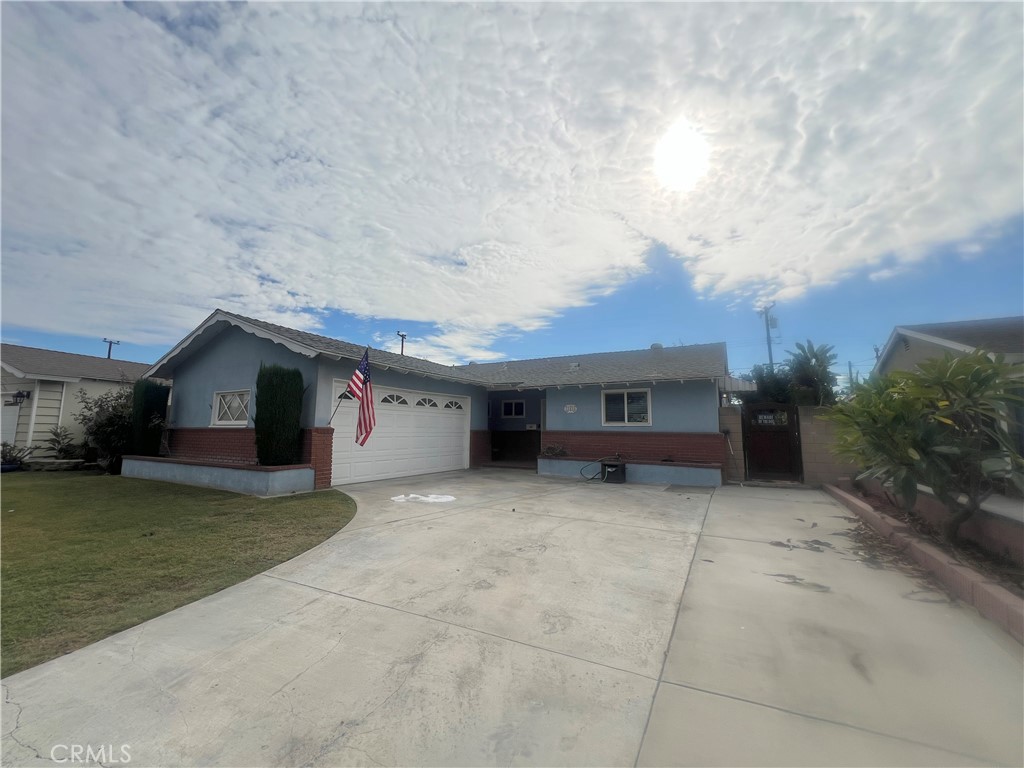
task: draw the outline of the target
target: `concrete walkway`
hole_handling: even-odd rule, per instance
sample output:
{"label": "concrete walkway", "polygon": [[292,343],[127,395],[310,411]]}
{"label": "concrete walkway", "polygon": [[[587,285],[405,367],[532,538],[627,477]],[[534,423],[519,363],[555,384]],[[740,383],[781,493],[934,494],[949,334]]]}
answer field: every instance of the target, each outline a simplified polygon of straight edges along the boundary
{"label": "concrete walkway", "polygon": [[[360,510],[350,525],[326,543],[262,575],[99,643],[4,680],[3,764],[40,765],[69,756],[72,744],[107,750],[105,764],[123,763],[124,746],[136,765],[516,765],[1021,764],[1022,647],[970,611],[942,602],[900,571],[872,570],[848,554],[844,511],[819,492],[729,488],[714,493],[676,488],[590,484],[511,470],[485,470],[352,486]],[[821,552],[772,545],[787,539],[828,541]],[[455,496],[445,504],[391,500],[408,494]]]}
{"label": "concrete walkway", "polygon": [[1024,670],[1021,645],[992,623],[896,568],[881,568],[853,554],[860,549],[849,539],[850,514],[820,491],[729,487],[715,492],[688,581],[639,761],[640,765],[1024,765]]}

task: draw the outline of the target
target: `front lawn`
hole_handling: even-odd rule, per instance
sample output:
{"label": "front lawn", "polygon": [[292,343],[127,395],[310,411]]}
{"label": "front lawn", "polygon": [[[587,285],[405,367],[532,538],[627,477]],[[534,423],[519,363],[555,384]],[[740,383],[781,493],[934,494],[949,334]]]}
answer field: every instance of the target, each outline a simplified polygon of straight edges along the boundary
{"label": "front lawn", "polygon": [[2,479],[2,567],[2,626],[0,630],[1,675],[6,676],[81,647],[241,581],[290,558],[323,541],[350,522],[356,505],[347,495],[330,491],[263,500],[221,491],[130,478],[70,473],[8,473]]}

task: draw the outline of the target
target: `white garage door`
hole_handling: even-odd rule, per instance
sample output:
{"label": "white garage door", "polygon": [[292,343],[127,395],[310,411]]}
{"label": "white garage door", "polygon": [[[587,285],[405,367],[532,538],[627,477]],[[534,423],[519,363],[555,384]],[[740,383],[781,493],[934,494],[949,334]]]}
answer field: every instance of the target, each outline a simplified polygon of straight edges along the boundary
{"label": "white garage door", "polygon": [[[334,428],[332,475],[332,484],[352,483],[469,468],[469,398],[436,393],[417,392],[374,386],[376,425],[365,446],[359,446],[354,441],[358,403],[347,396],[341,402],[331,423]],[[334,384],[334,401],[347,390],[347,381],[336,380]]]}

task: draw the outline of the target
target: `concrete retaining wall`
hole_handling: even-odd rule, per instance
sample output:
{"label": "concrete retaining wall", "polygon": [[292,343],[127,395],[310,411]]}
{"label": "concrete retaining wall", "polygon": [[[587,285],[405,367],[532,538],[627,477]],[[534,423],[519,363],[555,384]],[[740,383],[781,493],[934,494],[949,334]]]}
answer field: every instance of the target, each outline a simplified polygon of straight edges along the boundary
{"label": "concrete retaining wall", "polygon": [[213,488],[257,496],[274,496],[314,490],[315,472],[311,466],[270,467],[235,467],[183,462],[170,459],[157,459],[149,457],[125,457],[122,469],[122,476]]}

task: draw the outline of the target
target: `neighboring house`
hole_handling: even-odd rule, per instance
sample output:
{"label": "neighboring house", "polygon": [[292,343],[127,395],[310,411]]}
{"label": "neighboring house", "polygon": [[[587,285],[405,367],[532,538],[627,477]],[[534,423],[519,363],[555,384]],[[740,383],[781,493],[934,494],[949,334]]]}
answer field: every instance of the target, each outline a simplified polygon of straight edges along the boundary
{"label": "neighboring house", "polygon": [[80,412],[80,404],[75,394],[82,388],[91,398],[100,395],[119,385],[122,380],[134,381],[143,376],[150,366],[146,363],[130,362],[3,343],[0,347],[0,367],[2,371],[2,440],[20,446],[43,446],[53,427],[65,426],[77,442],[83,438],[83,429],[73,418]]}
{"label": "neighboring house", "polygon": [[[347,384],[365,347],[217,310],[147,371],[149,376],[175,380],[170,417],[169,459],[131,461],[126,466],[126,473],[189,482],[227,482],[211,478],[210,469],[228,470],[257,465],[253,427],[256,404],[255,382],[261,363],[299,368],[306,386],[301,419],[303,442],[302,465],[312,469],[310,487],[416,475],[510,461],[536,461],[540,473],[576,475],[590,461],[618,454],[627,464],[628,480],[719,485],[726,443],[719,430],[718,411],[721,395],[730,385],[724,343],[581,355],[497,363],[450,366],[379,350],[369,352],[378,423],[365,447],[353,443],[357,405],[347,393]],[[202,481],[196,469],[168,469],[172,463],[204,467]]]}
{"label": "neighboring house", "polygon": [[898,370],[912,370],[920,363],[931,358],[941,357],[946,353],[957,355],[981,349],[987,352],[1002,354],[1006,362],[1017,363],[1024,361],[1024,316],[916,325],[896,326],[892,332],[874,367],[873,372],[883,374]]}
{"label": "neighboring house", "polygon": [[[957,356],[982,349],[991,355],[1000,354],[1007,363],[1024,364],[1024,316],[1010,317],[895,327],[872,372],[883,374],[901,370],[912,370],[920,363],[931,358],[941,357],[947,353]],[[1013,409],[1013,424],[1006,425],[1013,435],[1018,451],[1024,453],[1024,408],[1019,406]],[[1024,365],[1018,365],[1013,378],[1024,380]]]}

